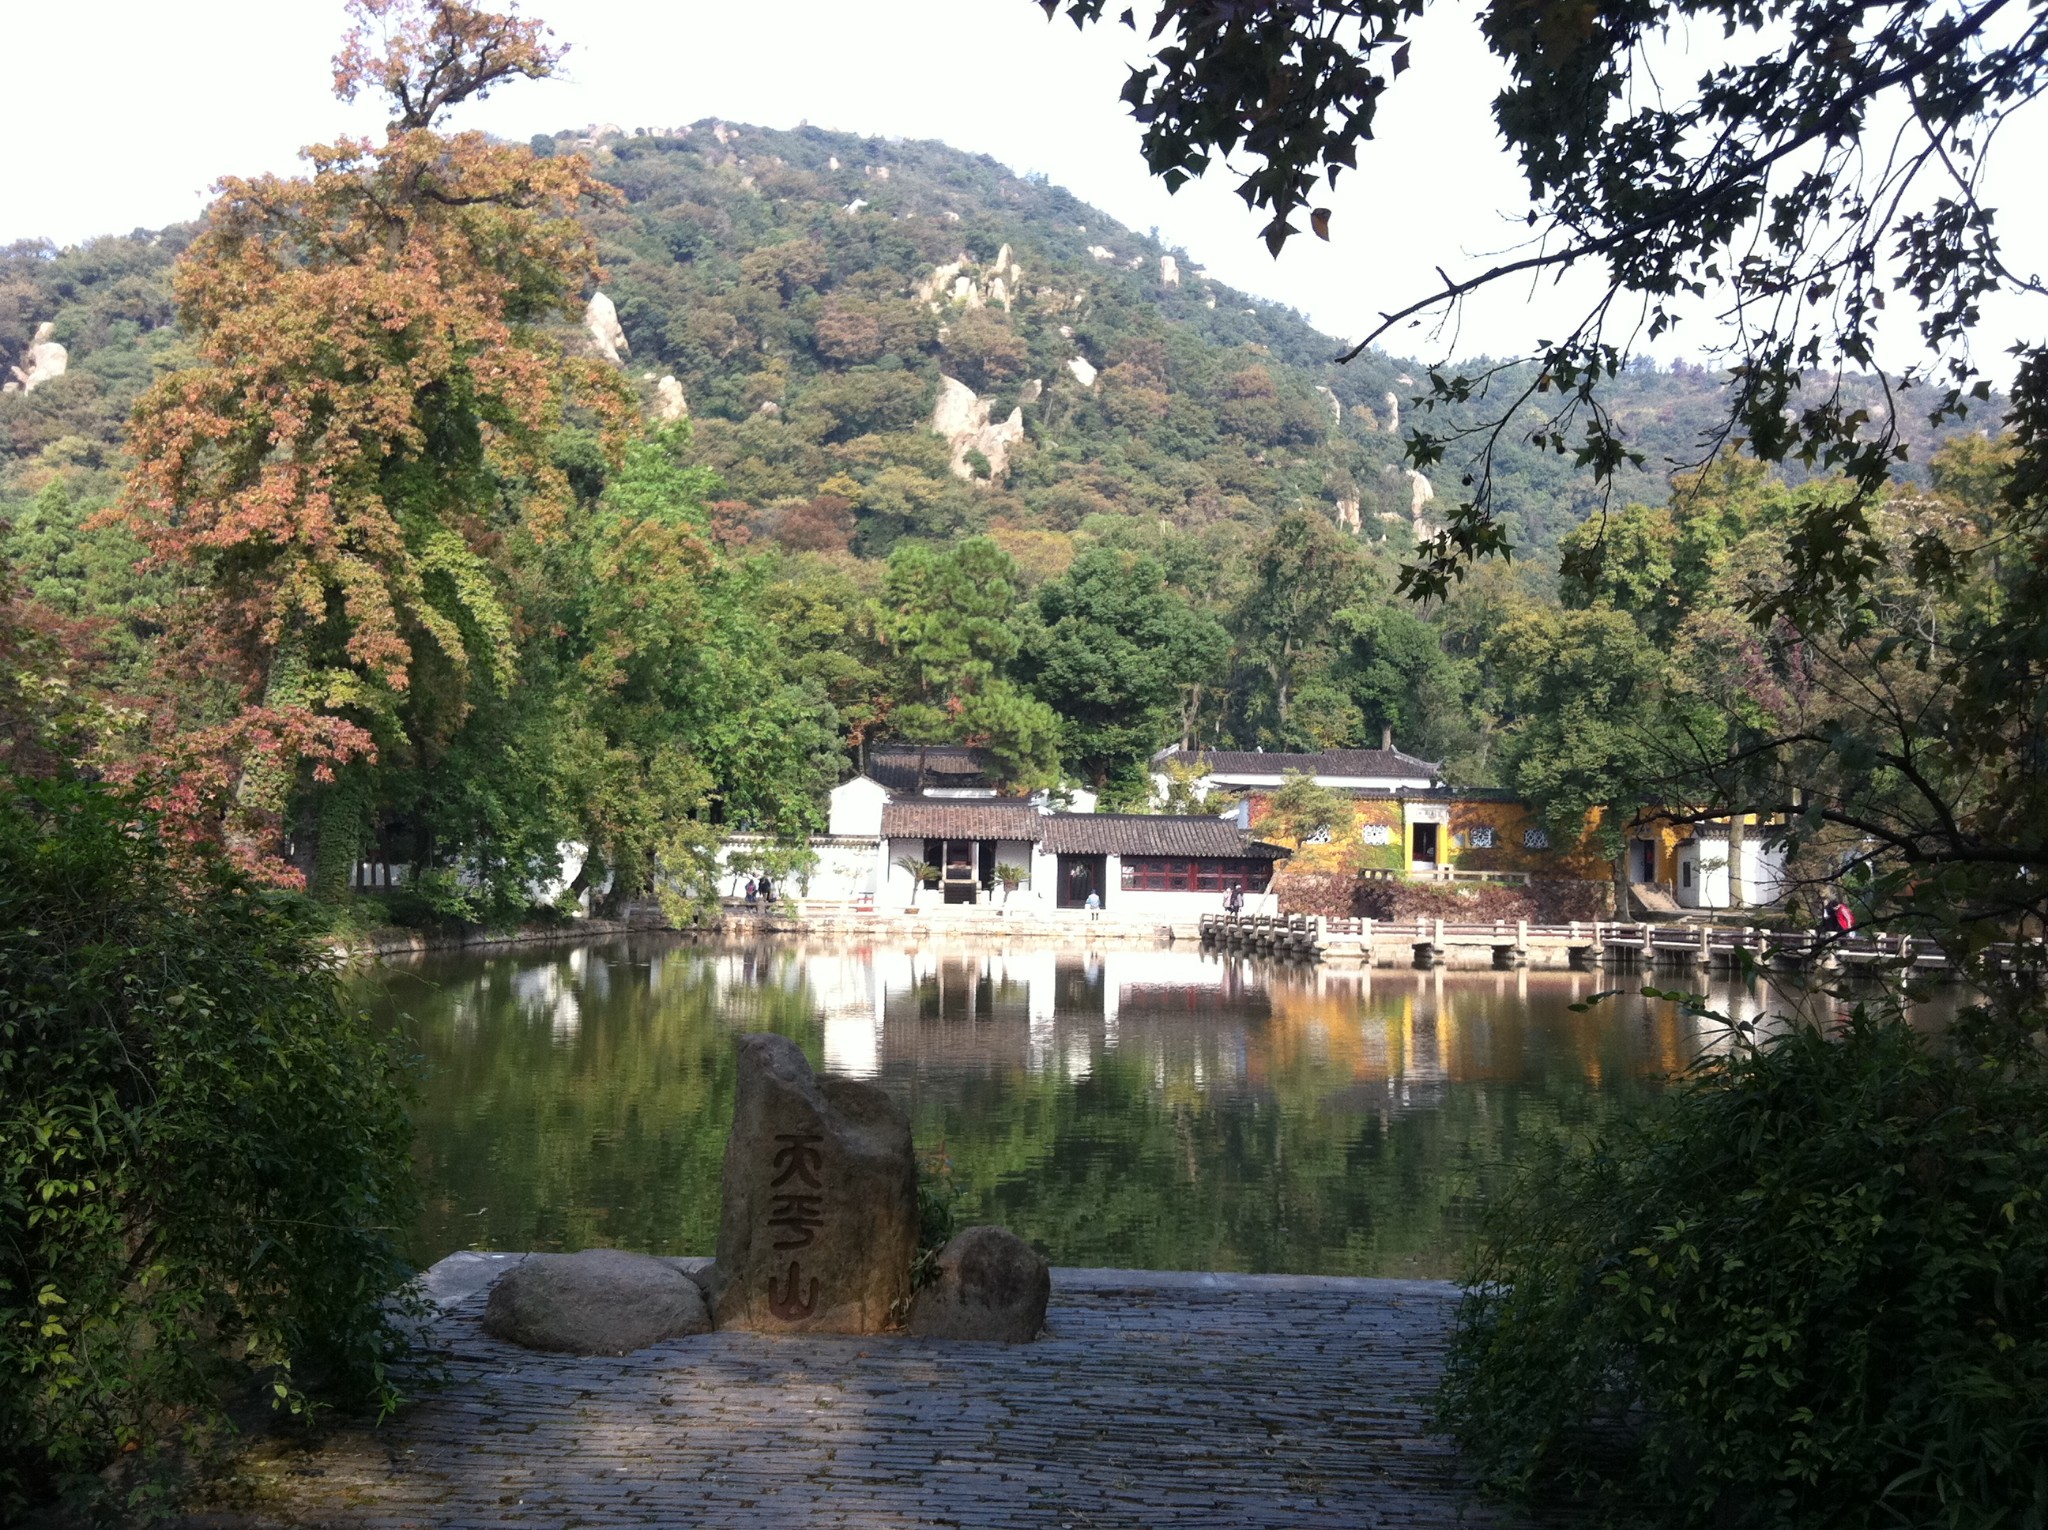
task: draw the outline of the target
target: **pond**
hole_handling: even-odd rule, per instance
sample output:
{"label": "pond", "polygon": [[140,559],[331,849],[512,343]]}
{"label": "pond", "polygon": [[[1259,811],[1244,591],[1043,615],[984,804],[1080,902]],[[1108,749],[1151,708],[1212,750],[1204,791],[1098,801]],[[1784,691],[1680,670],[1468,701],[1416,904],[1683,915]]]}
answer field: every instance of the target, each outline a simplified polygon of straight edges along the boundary
{"label": "pond", "polygon": [[[909,1111],[919,1149],[953,1183],[960,1220],[1006,1224],[1062,1265],[1430,1277],[1455,1277],[1483,1206],[1536,1141],[1637,1103],[1723,1034],[1718,1026],[1632,993],[1575,1013],[1570,1006],[1605,988],[1640,986],[1627,975],[1564,972],[1344,971],[1269,963],[1188,948],[1080,951],[997,944],[782,943],[713,948],[654,938],[438,956],[368,970],[357,979],[362,1001],[409,1033],[426,1065],[416,1148],[427,1200],[414,1253],[429,1261],[461,1248],[570,1250],[599,1244],[678,1256],[713,1252],[738,1033],[767,1029],[793,1037],[821,1069],[877,1081]],[[1760,1015],[1764,994],[1717,984],[1711,997],[1738,1018]]]}

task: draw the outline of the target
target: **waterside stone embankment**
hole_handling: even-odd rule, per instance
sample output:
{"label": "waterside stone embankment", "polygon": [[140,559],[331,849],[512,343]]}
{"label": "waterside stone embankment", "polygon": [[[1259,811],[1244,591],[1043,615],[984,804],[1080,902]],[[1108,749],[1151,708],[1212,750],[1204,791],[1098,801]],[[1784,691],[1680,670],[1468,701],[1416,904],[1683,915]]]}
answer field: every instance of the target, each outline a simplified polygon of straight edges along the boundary
{"label": "waterside stone embankment", "polygon": [[1117,918],[1083,911],[936,905],[929,909],[874,913],[838,903],[789,901],[768,909],[748,909],[736,902],[726,906],[714,922],[680,931],[651,906],[636,906],[621,918],[568,918],[507,928],[447,927],[426,930],[385,928],[331,937],[329,944],[344,960],[358,961],[421,955],[436,951],[594,942],[632,934],[665,933],[705,940],[735,942],[774,936],[827,936],[892,940],[937,937],[969,937],[1056,943],[1078,947],[1112,946],[1153,948],[1200,939],[1197,922],[1167,923],[1155,918]]}
{"label": "waterside stone embankment", "polygon": [[471,1526],[939,1527],[1507,1527],[1520,1521],[1470,1495],[1451,1445],[1427,1432],[1425,1400],[1439,1373],[1457,1289],[1445,1282],[1056,1269],[1046,1333],[1036,1344],[951,1343],[892,1334],[853,1336],[722,1331],[666,1341],[619,1358],[537,1353],[488,1337],[481,1323],[490,1285],[526,1255],[459,1253],[425,1277],[435,1310],[424,1337],[447,1380],[381,1429],[340,1429],[312,1451],[260,1451],[245,1468],[256,1502],[213,1523],[354,1527]]}

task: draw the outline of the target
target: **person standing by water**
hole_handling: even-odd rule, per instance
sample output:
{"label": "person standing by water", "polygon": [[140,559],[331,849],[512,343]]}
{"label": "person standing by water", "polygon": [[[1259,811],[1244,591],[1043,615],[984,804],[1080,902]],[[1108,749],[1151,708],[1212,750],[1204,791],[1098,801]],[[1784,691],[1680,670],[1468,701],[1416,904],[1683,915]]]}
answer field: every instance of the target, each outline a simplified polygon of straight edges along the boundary
{"label": "person standing by water", "polygon": [[770,880],[765,874],[759,881],[759,894],[764,910],[772,910],[774,896]]}
{"label": "person standing by water", "polygon": [[757,884],[755,879],[750,877],[745,884],[744,891],[746,906],[751,910],[755,908],[757,896]]}

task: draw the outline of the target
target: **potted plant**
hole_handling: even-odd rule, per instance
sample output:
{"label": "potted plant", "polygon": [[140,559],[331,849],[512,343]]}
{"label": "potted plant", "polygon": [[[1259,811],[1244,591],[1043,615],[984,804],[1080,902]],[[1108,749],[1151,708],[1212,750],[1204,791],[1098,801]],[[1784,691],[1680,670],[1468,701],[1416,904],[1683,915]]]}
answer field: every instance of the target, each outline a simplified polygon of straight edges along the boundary
{"label": "potted plant", "polygon": [[905,871],[912,878],[911,906],[910,911],[914,912],[918,892],[927,881],[936,879],[939,874],[938,868],[914,856],[903,856],[894,861],[895,866]]}
{"label": "potted plant", "polygon": [[1009,897],[1019,885],[1029,881],[1029,869],[1012,864],[999,862],[994,869],[995,878],[1004,888],[1004,903],[1007,904]]}

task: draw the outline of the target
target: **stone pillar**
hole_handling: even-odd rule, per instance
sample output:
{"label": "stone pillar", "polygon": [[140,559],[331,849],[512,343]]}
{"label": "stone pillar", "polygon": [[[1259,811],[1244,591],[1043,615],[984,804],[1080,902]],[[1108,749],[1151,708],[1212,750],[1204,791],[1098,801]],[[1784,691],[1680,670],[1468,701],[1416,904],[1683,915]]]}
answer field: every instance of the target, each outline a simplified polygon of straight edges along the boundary
{"label": "stone pillar", "polygon": [[882,1089],[852,1080],[815,1077],[797,1044],[778,1035],[758,1034],[741,1037],[735,1109],[722,1178],[723,1208],[709,1291],[718,1328],[872,1334],[897,1325],[907,1309],[917,1233],[916,1173],[909,1121]]}

